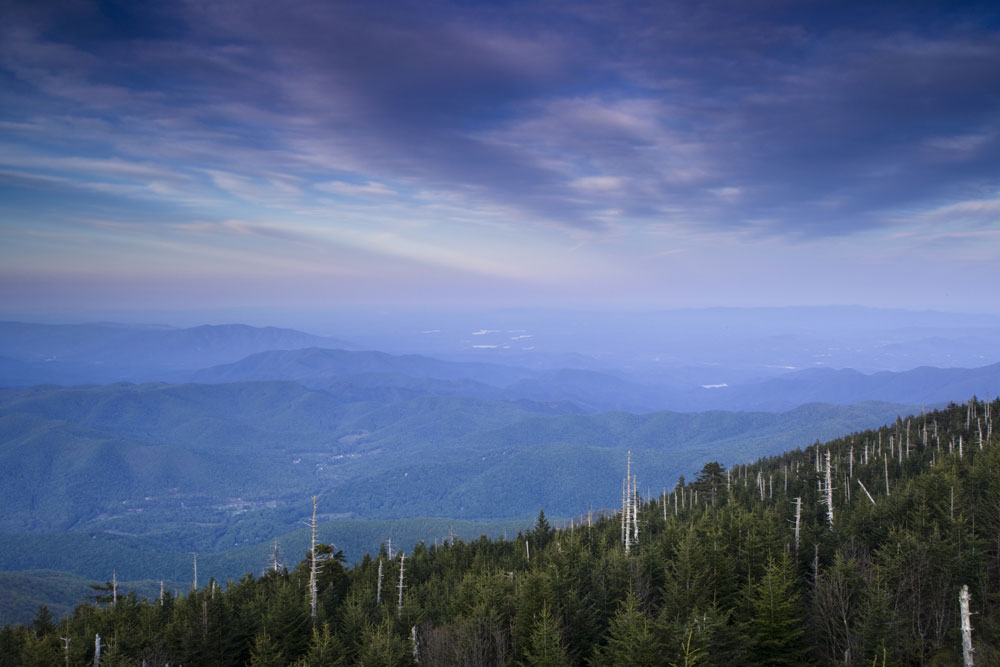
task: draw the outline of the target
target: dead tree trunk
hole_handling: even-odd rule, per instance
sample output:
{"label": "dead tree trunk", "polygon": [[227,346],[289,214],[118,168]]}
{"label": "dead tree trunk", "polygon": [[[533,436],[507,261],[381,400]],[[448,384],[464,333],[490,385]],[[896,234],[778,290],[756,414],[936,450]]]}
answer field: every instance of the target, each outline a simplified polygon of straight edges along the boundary
{"label": "dead tree trunk", "polygon": [[802,497],[796,497],[795,500],[794,542],[795,546],[796,558],[798,557],[800,541],[800,526],[802,502]]}
{"label": "dead tree trunk", "polygon": [[405,586],[404,582],[405,562],[405,553],[400,552],[401,559],[400,564],[400,571],[398,587],[397,617],[401,616],[403,601],[403,593]]}
{"label": "dead tree trunk", "polygon": [[963,663],[964,667],[973,667],[973,656],[974,650],[972,644],[970,614],[969,608],[970,600],[970,595],[968,589],[968,585],[963,585],[959,597],[960,603],[961,623],[961,627],[963,646]]}
{"label": "dead tree trunk", "polygon": [[865,493],[868,498],[872,503],[872,504],[876,504],[875,500],[874,499],[868,491],[864,484],[863,483],[859,478],[857,481]]}
{"label": "dead tree trunk", "polygon": [[381,597],[383,576],[383,562],[381,558],[379,558],[378,566],[377,589],[376,604],[380,605],[381,601]]}
{"label": "dead tree trunk", "polygon": [[830,451],[828,449],[826,456],[825,487],[827,511],[827,516],[831,529],[834,524],[833,493],[832,480],[832,463]]}
{"label": "dead tree trunk", "polygon": [[317,497],[313,495],[312,499],[313,505],[313,509],[311,521],[311,550],[310,554],[311,558],[309,587],[310,595],[310,613],[314,623],[317,617],[318,598],[317,575],[316,533]]}
{"label": "dead tree trunk", "polygon": [[638,545],[639,539],[638,510],[637,479],[634,475],[632,486],[632,510],[630,514],[633,526],[633,542]]}

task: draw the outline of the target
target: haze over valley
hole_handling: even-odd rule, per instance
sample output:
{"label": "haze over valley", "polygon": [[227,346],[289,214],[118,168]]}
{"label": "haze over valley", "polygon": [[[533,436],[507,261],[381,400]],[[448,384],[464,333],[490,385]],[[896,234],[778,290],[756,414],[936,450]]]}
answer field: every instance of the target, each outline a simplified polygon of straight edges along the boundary
{"label": "haze over valley", "polygon": [[[126,578],[184,577],[190,552],[200,552],[203,570],[222,578],[262,566],[273,540],[301,544],[301,525],[317,495],[325,532],[353,560],[393,536],[400,548],[447,535],[516,534],[543,508],[555,522],[615,508],[620,463],[629,450],[650,496],[715,459],[730,467],[970,398],[1000,395],[1000,328],[996,317],[856,308],[788,308],[596,313],[522,310],[441,314],[438,329],[425,329],[434,313],[376,313],[365,337],[359,313],[352,313],[350,335],[319,336],[291,329],[219,324],[186,328],[132,324],[0,324],[4,361],[0,378],[0,413],[5,545],[0,555],[3,570],[60,570],[99,580],[109,549],[126,551],[116,569]],[[392,353],[370,349],[392,332]]]}

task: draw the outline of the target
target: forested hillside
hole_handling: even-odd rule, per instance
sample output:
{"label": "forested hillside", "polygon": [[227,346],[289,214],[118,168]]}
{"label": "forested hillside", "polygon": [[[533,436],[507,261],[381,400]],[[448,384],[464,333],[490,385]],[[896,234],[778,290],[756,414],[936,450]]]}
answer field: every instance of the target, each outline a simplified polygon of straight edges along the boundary
{"label": "forested hillside", "polygon": [[184,594],[142,599],[109,586],[57,624],[43,608],[30,627],[5,627],[0,635],[0,665],[93,665],[98,644],[102,665],[409,665],[416,661],[423,665],[961,665],[959,593],[964,585],[971,591],[972,637],[977,665],[1000,664],[1000,618],[996,593],[1000,580],[1000,401],[971,403],[900,419],[889,425],[731,469],[709,462],[695,480],[672,482],[654,499],[638,492],[666,481],[644,478],[642,465],[631,465],[632,480],[621,479],[623,514],[601,518],[584,516],[569,527],[554,529],[540,512],[535,528],[512,539],[420,545],[407,554],[382,550],[347,568],[334,545],[316,544],[295,567],[202,586]]}
{"label": "forested hillside", "polygon": [[[740,460],[883,423],[908,409],[903,406],[881,403],[846,406],[807,405],[786,413],[604,413],[596,415],[560,414],[551,405],[528,402],[488,401],[457,396],[387,395],[378,388],[308,389],[291,382],[250,382],[213,385],[119,384],[93,387],[0,389],[0,532],[9,533],[78,532],[190,538],[181,551],[203,551],[262,541],[291,530],[308,512],[308,498],[321,496],[321,512],[350,517],[390,519],[429,516],[474,519],[531,518],[541,505],[562,516],[615,503],[615,466],[630,447],[654,479],[672,478],[713,458]],[[250,523],[267,526],[266,534],[245,530]]]}

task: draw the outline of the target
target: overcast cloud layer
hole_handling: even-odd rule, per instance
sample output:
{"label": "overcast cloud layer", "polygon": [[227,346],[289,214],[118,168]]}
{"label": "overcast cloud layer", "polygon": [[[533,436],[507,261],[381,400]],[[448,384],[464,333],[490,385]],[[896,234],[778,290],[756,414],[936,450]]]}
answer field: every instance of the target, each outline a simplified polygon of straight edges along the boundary
{"label": "overcast cloud layer", "polygon": [[855,303],[1000,312],[1000,28],[996,3],[867,3],[739,2],[563,3],[237,2],[7,4],[0,46],[0,310],[119,306],[327,305],[398,302],[661,306]]}

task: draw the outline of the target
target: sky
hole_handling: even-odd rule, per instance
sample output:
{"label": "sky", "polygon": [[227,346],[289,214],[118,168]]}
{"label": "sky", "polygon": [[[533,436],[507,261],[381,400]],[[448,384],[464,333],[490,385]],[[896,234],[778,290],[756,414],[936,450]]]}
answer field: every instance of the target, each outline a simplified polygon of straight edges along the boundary
{"label": "sky", "polygon": [[0,40],[0,313],[73,313],[106,309],[327,308],[385,305],[646,308],[852,304],[999,313],[1000,286],[1000,4],[964,2],[667,2],[274,2],[4,2]]}

